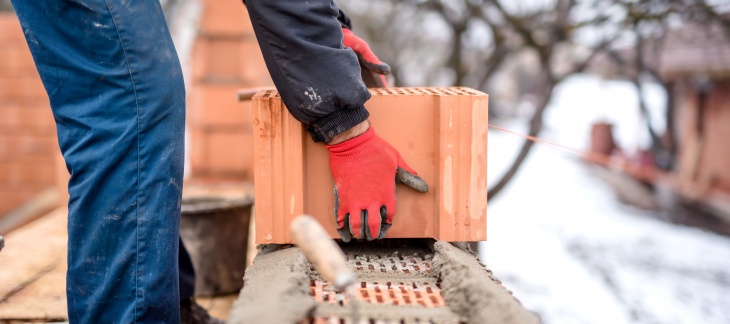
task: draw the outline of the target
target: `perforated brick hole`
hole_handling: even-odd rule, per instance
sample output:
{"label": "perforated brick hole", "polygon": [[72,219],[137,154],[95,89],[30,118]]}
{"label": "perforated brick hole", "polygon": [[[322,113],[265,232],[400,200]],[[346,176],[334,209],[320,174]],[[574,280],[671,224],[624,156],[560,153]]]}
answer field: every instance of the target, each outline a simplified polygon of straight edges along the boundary
{"label": "perforated brick hole", "polygon": [[382,255],[372,256],[374,255],[349,254],[348,259],[351,268],[357,272],[376,272],[396,274],[417,275],[422,275],[426,277],[432,276],[431,265],[431,255],[420,256],[416,255],[403,256],[391,255],[386,256]]}

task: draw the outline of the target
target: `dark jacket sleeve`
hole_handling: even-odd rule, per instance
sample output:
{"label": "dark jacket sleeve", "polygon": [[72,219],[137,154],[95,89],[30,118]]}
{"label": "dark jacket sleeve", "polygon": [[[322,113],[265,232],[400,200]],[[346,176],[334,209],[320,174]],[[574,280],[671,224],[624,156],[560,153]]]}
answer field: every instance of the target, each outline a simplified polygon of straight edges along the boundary
{"label": "dark jacket sleeve", "polygon": [[342,10],[338,8],[338,16],[337,18],[340,23],[342,28],[352,29],[352,25],[350,19]]}
{"label": "dark jacket sleeve", "polygon": [[248,10],[265,62],[276,87],[291,114],[306,125],[309,132],[315,141],[329,142],[334,136],[366,120],[369,115],[363,105],[371,96],[360,76],[360,67],[355,53],[343,46],[342,26],[350,26],[349,18],[330,0],[289,1],[277,0],[245,0]]}

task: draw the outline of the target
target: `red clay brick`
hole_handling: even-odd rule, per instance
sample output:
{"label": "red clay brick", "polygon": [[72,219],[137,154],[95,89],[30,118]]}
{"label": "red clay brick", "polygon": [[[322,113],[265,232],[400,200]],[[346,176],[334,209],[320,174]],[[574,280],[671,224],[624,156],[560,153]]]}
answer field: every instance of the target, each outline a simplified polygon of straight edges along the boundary
{"label": "red clay brick", "polygon": [[242,61],[240,65],[240,75],[245,87],[256,87],[273,85],[273,83],[266,67],[260,47],[255,39],[248,39],[240,43]]}
{"label": "red clay brick", "polygon": [[44,159],[35,159],[35,161],[22,160],[22,161],[15,160],[7,161],[0,160],[0,184],[10,187],[23,187],[30,184],[42,184],[51,185],[55,182],[54,166],[51,159],[46,158]]}
{"label": "red clay brick", "polygon": [[228,84],[240,82],[241,77],[239,74],[242,58],[240,44],[243,41],[239,38],[197,38],[194,51],[194,80],[199,81],[203,81],[215,84]]}
{"label": "red clay brick", "polygon": [[13,13],[0,13],[0,44],[15,43],[25,43],[25,39],[19,22],[16,15]]}
{"label": "red clay brick", "polygon": [[250,132],[224,130],[223,131],[194,129],[191,133],[191,140],[190,153],[192,172],[192,176],[226,176],[233,177],[239,180],[252,180],[252,172],[253,167],[251,142],[252,144],[252,136]]}
{"label": "red clay brick", "polygon": [[55,176],[54,180],[55,182],[55,186],[59,193],[59,206],[64,206],[68,204],[69,195],[68,192],[68,182],[70,178],[70,175],[66,166],[65,161],[59,149],[53,157],[54,170]]}
{"label": "red clay brick", "polygon": [[0,133],[0,159],[8,159],[17,156],[45,156],[49,157],[54,155],[59,149],[56,137],[54,136],[35,136],[28,134],[4,134]]}
{"label": "red clay brick", "polygon": [[23,75],[33,75],[38,76],[32,56],[26,44],[22,43],[12,43],[8,44],[0,44],[0,75],[15,77]]}
{"label": "red clay brick", "polygon": [[24,106],[15,104],[11,105],[5,104],[0,104],[0,127],[21,126],[28,126],[51,127],[55,128],[55,121],[50,107],[42,105]]}
{"label": "red clay brick", "polygon": [[31,99],[29,98],[38,99],[47,98],[47,94],[38,75],[27,75],[14,77],[4,76],[0,75],[0,98],[5,99]]}
{"label": "red clay brick", "polygon": [[[365,104],[371,114],[370,121],[377,133],[397,149],[408,163],[429,185],[429,193],[421,194],[400,185],[397,193],[398,209],[394,223],[388,234],[388,238],[404,238],[427,237],[452,241],[477,241],[486,239],[486,180],[488,103],[486,94],[467,88],[390,88],[386,89],[372,89],[372,99]],[[254,97],[254,147],[256,202],[256,243],[291,243],[288,223],[295,217],[304,213],[312,215],[319,220],[333,238],[338,237],[334,220],[333,184],[328,165],[328,155],[324,146],[313,142],[305,132],[302,125],[287,113],[276,91],[265,91]]]}
{"label": "red clay brick", "polygon": [[209,172],[212,174],[243,174],[248,170],[252,170],[252,148],[250,145],[252,142],[252,134],[238,131],[236,132],[209,132],[206,144],[208,148],[209,157]]}
{"label": "red clay brick", "polygon": [[241,1],[233,0],[204,0],[203,16],[201,20],[200,29],[200,33],[217,34],[232,34],[237,35],[247,33],[253,33],[253,29],[245,6]]}
{"label": "red clay brick", "polygon": [[236,94],[239,86],[225,86],[195,85],[190,88],[188,99],[188,124],[198,127],[216,128],[217,127],[229,127],[246,128],[250,133],[250,113],[243,109],[237,100]]}

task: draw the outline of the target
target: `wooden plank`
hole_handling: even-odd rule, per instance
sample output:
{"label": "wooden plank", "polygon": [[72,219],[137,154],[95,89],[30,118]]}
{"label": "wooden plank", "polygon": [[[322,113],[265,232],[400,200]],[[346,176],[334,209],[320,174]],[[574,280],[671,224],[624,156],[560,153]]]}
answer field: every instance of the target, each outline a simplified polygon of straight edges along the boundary
{"label": "wooden plank", "polygon": [[58,310],[65,312],[66,307],[65,298],[65,269],[67,242],[67,211],[65,207],[61,207],[39,219],[6,235],[5,240],[5,247],[0,254],[0,264],[3,268],[0,272],[0,318],[22,318],[55,319],[66,318]]}
{"label": "wooden plank", "polygon": [[219,319],[226,320],[231,312],[232,305],[237,298],[239,294],[232,294],[230,295],[221,296],[213,297],[195,297],[197,303],[208,311],[210,315]]}
{"label": "wooden plank", "polygon": [[[0,319],[5,320],[32,321],[68,321],[65,284],[66,282],[66,262],[61,262],[47,273],[18,292],[6,301],[0,304]],[[66,254],[64,250],[63,255]]]}

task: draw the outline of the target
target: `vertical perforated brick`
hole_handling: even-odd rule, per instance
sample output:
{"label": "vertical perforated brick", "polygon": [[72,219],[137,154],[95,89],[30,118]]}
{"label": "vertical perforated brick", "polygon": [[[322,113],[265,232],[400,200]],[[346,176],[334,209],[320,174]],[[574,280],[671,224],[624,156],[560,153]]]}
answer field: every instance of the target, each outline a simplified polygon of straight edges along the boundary
{"label": "vertical perforated brick", "polygon": [[[488,99],[487,94],[468,88],[388,88],[371,90],[372,98],[365,104],[371,115],[370,121],[377,133],[397,149],[406,161],[429,185],[430,191],[424,195],[398,184],[397,191],[397,211],[393,225],[388,234],[387,238],[418,238],[425,237],[454,241],[477,241],[486,239],[486,212],[487,190],[486,182]],[[288,113],[276,91],[264,91],[253,97],[254,176],[256,188],[256,243],[290,243],[289,222],[298,215],[305,213],[315,216],[333,238],[338,237],[334,217],[333,181],[329,172],[327,151],[322,143],[314,143],[301,124]]]}

